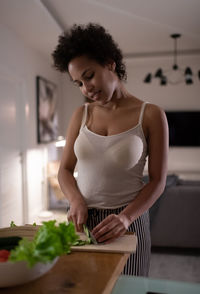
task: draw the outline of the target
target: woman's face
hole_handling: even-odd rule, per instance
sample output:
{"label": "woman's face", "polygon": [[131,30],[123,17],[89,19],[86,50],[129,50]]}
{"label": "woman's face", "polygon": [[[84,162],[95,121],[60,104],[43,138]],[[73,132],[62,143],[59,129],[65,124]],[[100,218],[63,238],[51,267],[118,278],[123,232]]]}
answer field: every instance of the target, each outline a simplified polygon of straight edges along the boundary
{"label": "woman's face", "polygon": [[81,56],[75,58],[70,61],[68,68],[69,73],[73,81],[80,89],[83,95],[92,100],[100,102],[102,104],[108,103],[113,97],[118,84],[119,80],[115,72],[115,62],[103,66],[98,63],[94,60],[89,58],[86,56]]}

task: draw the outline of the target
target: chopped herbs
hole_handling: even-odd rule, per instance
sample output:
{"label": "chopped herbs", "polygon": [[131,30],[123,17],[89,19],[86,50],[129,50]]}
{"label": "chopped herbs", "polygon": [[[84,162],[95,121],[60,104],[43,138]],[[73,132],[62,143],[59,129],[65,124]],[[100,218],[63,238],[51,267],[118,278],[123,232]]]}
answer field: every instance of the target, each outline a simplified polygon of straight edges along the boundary
{"label": "chopped herbs", "polygon": [[76,246],[79,246],[91,244],[93,243],[91,238],[90,235],[88,228],[84,225],[83,226],[84,232],[87,238],[87,240],[82,240],[80,239],[76,240],[76,242],[72,245]]}
{"label": "chopped herbs", "polygon": [[13,220],[12,222],[11,220],[10,227],[15,227],[16,226]]}

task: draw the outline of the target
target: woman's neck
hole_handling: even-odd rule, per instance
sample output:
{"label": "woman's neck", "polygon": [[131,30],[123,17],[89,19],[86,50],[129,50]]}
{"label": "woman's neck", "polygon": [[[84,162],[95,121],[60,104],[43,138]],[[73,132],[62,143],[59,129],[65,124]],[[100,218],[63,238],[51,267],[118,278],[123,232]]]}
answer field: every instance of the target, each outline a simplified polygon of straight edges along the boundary
{"label": "woman's neck", "polygon": [[128,98],[132,97],[132,96],[126,89],[122,83],[123,82],[119,82],[119,86],[118,86],[113,94],[113,96],[111,100],[107,103],[102,106],[109,108],[113,110],[118,108],[121,107],[126,104]]}

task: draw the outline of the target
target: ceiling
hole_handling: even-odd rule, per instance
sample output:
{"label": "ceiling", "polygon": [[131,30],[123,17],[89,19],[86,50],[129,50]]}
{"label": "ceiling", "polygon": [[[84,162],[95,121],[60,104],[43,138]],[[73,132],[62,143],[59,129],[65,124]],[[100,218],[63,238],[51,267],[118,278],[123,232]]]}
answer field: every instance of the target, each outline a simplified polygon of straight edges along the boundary
{"label": "ceiling", "polygon": [[58,36],[63,30],[67,30],[75,23],[82,23],[94,22],[103,25],[113,36],[127,57],[134,57],[151,56],[171,54],[173,50],[173,41],[170,37],[170,34],[177,33],[181,33],[182,37],[178,42],[178,51],[182,54],[200,54],[200,0],[14,0],[0,0],[0,22],[12,29],[34,48],[38,50],[49,57],[57,44]]}
{"label": "ceiling", "polygon": [[173,49],[173,41],[170,37],[170,34],[177,33],[181,33],[183,37],[179,40],[178,47],[182,50],[193,50],[200,49],[200,0],[109,0],[42,0],[43,3],[61,26],[64,31],[75,23],[81,23],[96,22],[102,24],[114,37],[119,44],[125,54],[132,54],[139,55],[169,51]]}

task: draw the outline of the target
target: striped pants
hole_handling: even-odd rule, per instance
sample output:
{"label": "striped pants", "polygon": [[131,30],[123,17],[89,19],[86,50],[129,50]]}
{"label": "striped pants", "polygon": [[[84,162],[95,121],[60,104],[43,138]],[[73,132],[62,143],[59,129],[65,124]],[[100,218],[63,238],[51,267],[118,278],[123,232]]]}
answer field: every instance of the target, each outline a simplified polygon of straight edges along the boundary
{"label": "striped pants", "polygon": [[[128,231],[136,234],[138,241],[136,252],[130,255],[129,259],[128,259],[123,271],[122,274],[126,275],[145,276],[147,277],[148,275],[150,263],[151,243],[150,235],[149,212],[145,212],[142,216],[139,217],[129,226]],[[92,208],[88,210],[88,214],[87,227],[91,230],[105,218],[111,214],[119,214],[125,207],[121,207],[116,209],[100,209]]]}

